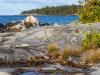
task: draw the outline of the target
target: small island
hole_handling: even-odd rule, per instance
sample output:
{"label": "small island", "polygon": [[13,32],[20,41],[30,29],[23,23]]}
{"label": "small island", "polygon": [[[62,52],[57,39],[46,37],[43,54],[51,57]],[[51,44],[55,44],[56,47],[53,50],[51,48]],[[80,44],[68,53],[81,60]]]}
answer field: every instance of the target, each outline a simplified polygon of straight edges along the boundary
{"label": "small island", "polygon": [[62,16],[67,15],[76,15],[76,14],[78,10],[79,5],[66,5],[62,6],[49,6],[41,8],[29,10],[28,11],[24,11],[20,14],[22,15],[26,15],[30,14],[37,15],[64,15]]}

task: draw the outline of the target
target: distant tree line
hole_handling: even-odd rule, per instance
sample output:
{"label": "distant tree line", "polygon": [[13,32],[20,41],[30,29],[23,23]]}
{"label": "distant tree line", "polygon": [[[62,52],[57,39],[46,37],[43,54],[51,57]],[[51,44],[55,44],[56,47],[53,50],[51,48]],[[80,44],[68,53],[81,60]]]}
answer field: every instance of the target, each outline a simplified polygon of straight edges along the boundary
{"label": "distant tree line", "polygon": [[50,6],[52,7],[48,6],[47,6],[43,8],[39,8],[26,11],[24,11],[21,13],[22,15],[25,14],[32,14],[45,15],[69,15],[76,14],[78,10],[78,5],[65,5],[61,6]]}

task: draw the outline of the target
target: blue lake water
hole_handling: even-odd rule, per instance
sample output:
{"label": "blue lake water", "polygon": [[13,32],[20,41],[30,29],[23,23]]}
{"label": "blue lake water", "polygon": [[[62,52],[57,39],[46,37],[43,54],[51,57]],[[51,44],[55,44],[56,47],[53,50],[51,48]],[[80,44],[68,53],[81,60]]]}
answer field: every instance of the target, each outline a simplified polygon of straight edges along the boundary
{"label": "blue lake water", "polygon": [[[38,20],[39,20],[41,24],[46,23],[52,24],[56,23],[61,24],[67,24],[71,22],[79,19],[79,17],[77,16],[36,16]],[[18,15],[14,16],[16,15],[12,16],[11,15],[9,16],[0,16],[0,23],[6,24],[7,23],[13,21],[19,21],[25,19],[26,16],[22,16]]]}

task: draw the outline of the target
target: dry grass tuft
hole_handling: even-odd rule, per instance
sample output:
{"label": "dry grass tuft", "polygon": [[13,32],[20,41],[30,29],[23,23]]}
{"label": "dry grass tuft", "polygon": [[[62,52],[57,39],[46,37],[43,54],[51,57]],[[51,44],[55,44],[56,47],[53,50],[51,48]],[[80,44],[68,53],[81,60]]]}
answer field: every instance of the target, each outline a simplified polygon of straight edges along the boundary
{"label": "dry grass tuft", "polygon": [[59,52],[58,51],[59,49],[56,44],[49,44],[48,47],[48,55],[53,58],[55,58],[55,59],[59,57]]}
{"label": "dry grass tuft", "polygon": [[49,44],[47,48],[48,48],[48,53],[50,53],[50,54],[55,52],[58,51],[58,48],[56,44]]}
{"label": "dry grass tuft", "polygon": [[76,48],[78,49],[70,50],[71,56],[80,56],[82,54],[80,53],[84,53],[83,52],[82,48]]}
{"label": "dry grass tuft", "polygon": [[100,49],[96,49],[98,50],[89,50],[87,53],[86,51],[86,55],[85,53],[82,58],[82,62],[86,65],[98,63],[100,63]]}
{"label": "dry grass tuft", "polygon": [[71,54],[71,53],[70,49],[64,48],[61,53],[60,55],[60,59],[63,60],[67,60]]}

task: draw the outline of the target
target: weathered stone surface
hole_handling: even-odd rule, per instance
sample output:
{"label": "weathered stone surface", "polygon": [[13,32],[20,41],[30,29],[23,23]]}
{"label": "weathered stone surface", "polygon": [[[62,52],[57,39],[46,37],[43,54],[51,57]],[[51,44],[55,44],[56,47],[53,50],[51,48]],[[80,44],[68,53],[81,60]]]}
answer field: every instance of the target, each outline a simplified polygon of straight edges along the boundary
{"label": "weathered stone surface", "polygon": [[[84,32],[85,32],[89,30],[89,27],[87,25],[83,25],[77,26],[79,25],[74,26],[74,25],[72,26],[52,26],[44,27],[30,28],[29,30],[25,30],[20,32],[4,33],[0,33],[0,58],[5,58],[5,55],[10,61],[10,59],[14,59],[19,60],[23,58],[24,59],[26,59],[33,55],[46,55],[47,53],[47,45],[50,43],[55,43],[57,44],[59,48],[64,48],[64,47],[76,49],[74,48],[80,48],[81,46],[81,41],[84,35],[83,36]],[[100,29],[100,25],[98,24],[99,25],[93,26],[98,32]],[[77,28],[80,31],[76,32]]]}

